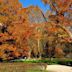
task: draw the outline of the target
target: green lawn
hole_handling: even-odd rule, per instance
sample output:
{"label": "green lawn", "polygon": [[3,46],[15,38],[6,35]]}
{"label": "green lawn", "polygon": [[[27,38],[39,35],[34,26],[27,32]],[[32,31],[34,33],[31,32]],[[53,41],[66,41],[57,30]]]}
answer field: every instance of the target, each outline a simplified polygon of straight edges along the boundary
{"label": "green lawn", "polygon": [[28,60],[21,59],[23,60],[20,59],[19,61],[19,59],[14,61],[14,62],[18,62],[29,63],[47,63],[48,65],[51,64],[61,64],[68,65],[70,63],[72,66],[72,59],[64,59],[52,58],[54,59],[49,60],[51,59],[38,60],[30,59],[31,60],[26,59]]}

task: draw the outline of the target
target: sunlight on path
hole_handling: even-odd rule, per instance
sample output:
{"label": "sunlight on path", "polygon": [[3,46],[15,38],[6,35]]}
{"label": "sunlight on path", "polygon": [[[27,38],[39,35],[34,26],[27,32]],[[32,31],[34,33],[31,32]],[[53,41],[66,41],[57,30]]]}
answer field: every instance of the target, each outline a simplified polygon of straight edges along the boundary
{"label": "sunlight on path", "polygon": [[46,71],[47,70],[49,72],[72,72],[72,67],[61,65],[47,65]]}

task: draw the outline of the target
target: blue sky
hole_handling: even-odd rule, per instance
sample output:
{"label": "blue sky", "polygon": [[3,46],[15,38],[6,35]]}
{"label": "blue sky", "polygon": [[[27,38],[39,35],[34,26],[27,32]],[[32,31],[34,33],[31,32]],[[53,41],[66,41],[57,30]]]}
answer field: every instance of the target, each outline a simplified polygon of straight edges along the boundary
{"label": "blue sky", "polygon": [[22,4],[22,6],[26,8],[27,7],[32,6],[30,5],[37,6],[40,8],[41,8],[41,9],[44,13],[48,10],[50,9],[49,5],[45,5],[41,0],[19,0]]}

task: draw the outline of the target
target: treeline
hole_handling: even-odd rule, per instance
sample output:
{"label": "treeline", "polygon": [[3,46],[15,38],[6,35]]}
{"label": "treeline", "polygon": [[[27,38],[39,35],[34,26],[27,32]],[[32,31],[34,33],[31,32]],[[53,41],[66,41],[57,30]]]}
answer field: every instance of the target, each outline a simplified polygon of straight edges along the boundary
{"label": "treeline", "polygon": [[[43,14],[41,10],[37,7],[34,7],[32,6],[28,8],[22,8],[22,6],[19,2],[18,0],[0,0],[0,61],[7,60],[17,59],[22,58],[43,58],[61,58],[72,58],[72,37],[71,30],[72,18],[70,16],[72,15],[71,12],[70,8],[72,7],[72,1],[70,0],[71,3],[67,2],[68,1],[62,2],[60,5],[59,2],[56,0],[55,0],[49,3],[51,6],[52,7],[50,11],[49,11],[45,14]],[[48,3],[46,0],[45,3]],[[58,6],[54,5],[57,4]],[[64,5],[66,6],[63,6]]]}

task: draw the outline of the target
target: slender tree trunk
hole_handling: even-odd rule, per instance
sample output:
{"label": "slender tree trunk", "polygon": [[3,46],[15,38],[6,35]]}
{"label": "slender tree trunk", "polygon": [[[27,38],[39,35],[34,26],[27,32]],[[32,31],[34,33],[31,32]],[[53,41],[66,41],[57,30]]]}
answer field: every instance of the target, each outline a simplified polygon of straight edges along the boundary
{"label": "slender tree trunk", "polygon": [[30,49],[28,59],[31,59],[31,51]]}
{"label": "slender tree trunk", "polygon": [[41,59],[41,54],[40,43],[40,39],[38,39],[38,49],[39,55],[39,59]]}

